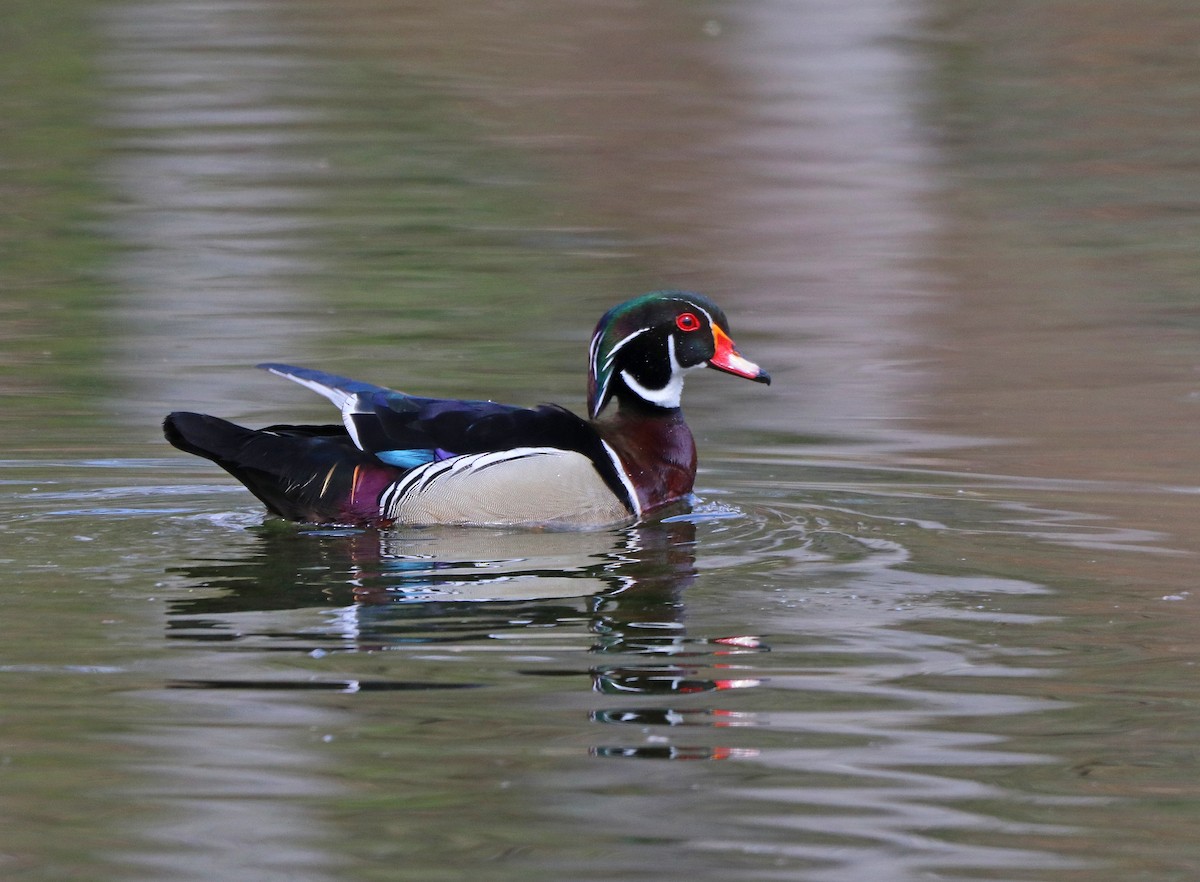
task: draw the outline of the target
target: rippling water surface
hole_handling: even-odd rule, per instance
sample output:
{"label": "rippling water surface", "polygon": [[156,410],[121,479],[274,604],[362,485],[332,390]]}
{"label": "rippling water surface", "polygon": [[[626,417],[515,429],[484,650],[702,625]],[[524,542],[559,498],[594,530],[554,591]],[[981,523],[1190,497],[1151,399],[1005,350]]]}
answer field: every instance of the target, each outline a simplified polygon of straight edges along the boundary
{"label": "rippling water surface", "polygon": [[[1084,21],[1069,3],[835,2],[486,4],[136,2],[63,2],[56,14],[21,0],[3,69],[0,194],[16,208],[2,219],[0,554],[0,876],[6,879],[399,879],[1176,880],[1197,875],[1196,550],[1195,208],[1182,196],[1194,182],[1190,6],[1163,0],[1149,16],[1113,0]],[[615,300],[667,284],[703,289],[725,305],[741,348],[777,378],[768,390],[713,373],[690,377],[685,404],[702,452],[695,510],[663,522],[585,533],[477,529],[357,530],[279,524],[211,464],[176,454],[157,437],[162,413],[182,406],[256,424],[329,419],[325,403],[251,366],[282,359],[432,394],[580,404],[586,334]]]}

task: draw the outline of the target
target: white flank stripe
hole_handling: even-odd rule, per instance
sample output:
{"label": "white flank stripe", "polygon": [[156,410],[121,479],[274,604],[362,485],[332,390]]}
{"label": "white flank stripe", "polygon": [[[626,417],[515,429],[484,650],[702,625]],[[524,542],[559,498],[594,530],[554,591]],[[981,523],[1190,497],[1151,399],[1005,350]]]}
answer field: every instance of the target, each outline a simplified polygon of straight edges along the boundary
{"label": "white flank stripe", "polygon": [[635,515],[639,520],[642,515],[642,506],[637,491],[627,473],[618,455],[608,442],[601,439],[601,443],[613,464],[620,479],[626,491]]}

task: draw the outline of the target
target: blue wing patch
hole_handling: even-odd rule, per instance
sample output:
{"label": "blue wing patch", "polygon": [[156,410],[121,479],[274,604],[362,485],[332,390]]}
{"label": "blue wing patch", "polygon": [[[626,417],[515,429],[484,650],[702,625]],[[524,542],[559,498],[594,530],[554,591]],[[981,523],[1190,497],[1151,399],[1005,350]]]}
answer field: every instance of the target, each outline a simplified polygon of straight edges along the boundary
{"label": "blue wing patch", "polygon": [[435,451],[427,449],[399,449],[377,452],[376,456],[389,465],[408,470],[433,461],[437,458]]}

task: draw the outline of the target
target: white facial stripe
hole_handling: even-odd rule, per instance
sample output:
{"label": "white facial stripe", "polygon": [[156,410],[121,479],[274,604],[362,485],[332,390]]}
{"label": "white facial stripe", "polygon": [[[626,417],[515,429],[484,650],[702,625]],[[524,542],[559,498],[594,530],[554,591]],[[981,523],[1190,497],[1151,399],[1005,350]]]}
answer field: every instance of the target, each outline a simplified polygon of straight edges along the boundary
{"label": "white facial stripe", "polygon": [[[650,329],[642,327],[616,343],[606,358],[603,367],[596,363],[602,333],[597,333],[593,338],[590,348],[590,353],[593,366],[593,371],[598,377],[603,375],[603,384],[596,390],[595,404],[598,408],[605,400],[608,386],[611,379],[610,369],[618,351],[636,337]],[[592,413],[593,418],[597,415],[598,411]]]}
{"label": "white facial stripe", "polygon": [[612,364],[618,351],[635,338],[649,330],[649,328],[643,327],[627,336],[616,343],[610,351],[605,361],[604,368],[607,370]]}
{"label": "white facial stripe", "polygon": [[[690,308],[703,314],[707,320],[711,334],[713,332],[715,341],[715,332],[712,330],[718,327],[709,311],[698,304],[684,298],[671,298],[676,302],[682,303],[686,305]],[[673,352],[672,353],[673,367],[678,369],[678,365],[674,363]],[[701,364],[693,367],[702,367],[705,365]],[[692,368],[686,369],[691,371]]]}
{"label": "white facial stripe", "polygon": [[596,364],[596,359],[599,347],[600,341],[603,335],[601,331],[597,331],[593,336],[589,345],[589,358],[590,362],[594,367]]}
{"label": "white facial stripe", "polygon": [[649,389],[643,386],[626,371],[622,371],[621,376],[628,387],[640,397],[649,402],[664,408],[676,408],[680,406],[683,382],[681,374],[673,374],[671,380],[663,387],[659,389]]}
{"label": "white facial stripe", "polygon": [[[645,400],[665,408],[676,408],[680,406],[683,382],[683,374],[690,370],[704,367],[704,363],[688,368],[682,368],[676,359],[674,334],[667,334],[668,348],[672,370],[670,378],[665,386],[657,390],[648,389],[642,385],[625,370],[620,375],[629,388]],[[603,383],[596,391],[595,402],[597,406],[604,402],[611,376],[609,372],[618,352],[632,340],[651,329],[643,327],[617,342],[609,352],[602,367],[596,362],[603,333],[599,332],[593,336],[589,346],[589,355],[597,377],[604,375]],[[686,298],[676,297],[671,299],[703,314],[707,320],[710,328],[716,327],[710,312],[703,307]]]}
{"label": "white facial stripe", "polygon": [[[600,373],[597,357],[600,342],[603,335],[601,331],[597,331],[591,339],[589,347],[589,359],[593,376],[599,379]],[[594,419],[598,414],[598,408],[604,400],[608,383],[607,376],[603,383],[596,391],[590,415]]]}
{"label": "white facial stripe", "polygon": [[684,369],[678,362],[675,353],[675,341],[673,335],[668,335],[668,354],[671,366],[671,376],[665,385],[658,389],[650,389],[642,385],[627,371],[622,371],[620,375],[629,388],[645,401],[666,408],[676,408],[680,407],[684,378],[684,374],[690,370],[703,367],[703,364]]}
{"label": "white facial stripe", "polygon": [[704,314],[711,327],[714,323],[711,314],[706,309],[691,301],[681,298],[672,298],[677,302],[683,303],[691,308]]}

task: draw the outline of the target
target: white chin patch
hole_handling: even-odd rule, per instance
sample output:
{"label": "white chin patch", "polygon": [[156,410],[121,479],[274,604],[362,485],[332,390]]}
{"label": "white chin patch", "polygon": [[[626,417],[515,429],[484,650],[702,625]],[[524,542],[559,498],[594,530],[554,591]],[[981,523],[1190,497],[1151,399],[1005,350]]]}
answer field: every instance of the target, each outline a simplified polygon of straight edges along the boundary
{"label": "white chin patch", "polygon": [[678,408],[680,404],[683,385],[683,378],[682,371],[675,372],[664,387],[657,389],[649,389],[642,385],[626,371],[622,371],[621,376],[626,385],[640,397],[646,401],[664,408]]}
{"label": "white chin patch", "polygon": [[648,388],[639,383],[628,371],[622,370],[620,376],[628,387],[645,401],[664,408],[676,408],[680,407],[684,376],[687,371],[704,367],[703,364],[688,368],[680,367],[675,355],[675,339],[669,335],[668,340],[668,351],[671,367],[671,377],[663,387],[655,389]]}

